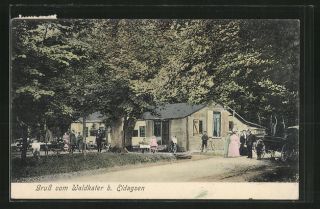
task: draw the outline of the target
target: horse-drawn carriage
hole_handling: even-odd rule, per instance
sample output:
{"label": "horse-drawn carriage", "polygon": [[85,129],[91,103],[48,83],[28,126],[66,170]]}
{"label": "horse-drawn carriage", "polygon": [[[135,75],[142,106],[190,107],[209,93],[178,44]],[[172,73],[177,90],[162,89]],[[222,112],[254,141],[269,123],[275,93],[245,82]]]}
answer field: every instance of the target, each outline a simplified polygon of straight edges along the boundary
{"label": "horse-drawn carriage", "polygon": [[299,126],[293,126],[288,128],[287,128],[283,137],[273,136],[264,136],[263,138],[264,148],[263,146],[262,156],[263,156],[267,153],[271,155],[272,158],[276,157],[275,156],[276,151],[277,152],[281,153],[281,155],[280,159],[284,162],[288,160],[297,160],[299,156]]}

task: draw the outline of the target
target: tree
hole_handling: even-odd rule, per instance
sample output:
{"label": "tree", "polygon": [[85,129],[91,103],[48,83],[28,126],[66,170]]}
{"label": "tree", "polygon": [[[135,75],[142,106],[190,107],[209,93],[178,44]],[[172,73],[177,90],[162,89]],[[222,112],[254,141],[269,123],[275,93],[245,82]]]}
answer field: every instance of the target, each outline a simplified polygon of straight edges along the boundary
{"label": "tree", "polygon": [[[12,90],[11,92],[12,98],[11,102],[13,115],[12,122],[18,125],[17,129],[24,130],[20,133],[13,129],[14,136],[23,137],[23,147],[26,148],[27,138],[31,131],[47,124],[47,121],[60,121],[63,125],[72,119],[73,109],[65,103],[66,92],[69,87],[68,78],[66,75],[70,72],[71,66],[83,59],[81,46],[73,39],[74,35],[77,31],[74,27],[73,22],[55,21],[13,20],[12,25]],[[22,160],[26,159],[26,149],[22,153]]]}
{"label": "tree", "polygon": [[13,121],[24,130],[22,135],[27,139],[27,132],[39,132],[46,123],[56,127],[58,122],[64,124],[64,130],[72,120],[82,117],[85,137],[85,117],[98,110],[106,116],[106,124],[115,127],[124,126],[124,133],[121,137],[122,145],[130,144],[131,133],[135,120],[152,107],[165,103],[187,102],[194,104],[205,103],[214,101],[231,107],[249,119],[267,126],[271,114],[279,119],[283,117],[286,124],[293,125],[297,117],[299,70],[299,23],[294,21],[280,20],[150,20],[112,20],[57,20],[51,21],[13,20],[12,51],[12,103]]}
{"label": "tree", "polygon": [[[263,125],[267,125],[271,114],[285,115],[287,121],[290,121],[292,117],[296,117],[298,92],[297,81],[299,42],[297,32],[299,28],[296,23],[285,21],[273,21],[267,20],[263,21],[249,20],[173,20],[163,33],[166,38],[165,50],[161,50],[167,55],[157,74],[142,85],[145,91],[151,91],[157,101],[164,103],[180,102],[199,103],[214,101],[230,107],[243,114],[250,120],[258,121]],[[278,77],[284,73],[294,77],[293,83],[283,76]],[[287,53],[291,54],[289,59],[283,59]],[[288,63],[292,63],[292,68],[287,68]],[[278,50],[279,43],[282,48]]]}
{"label": "tree", "polygon": [[[157,69],[153,68],[145,62],[153,63],[157,62],[156,53],[158,47],[154,47],[154,43],[150,38],[156,39],[154,32],[155,28],[152,23],[141,21],[144,23],[137,26],[136,20],[105,20],[103,21],[95,21],[94,33],[92,33],[90,45],[95,49],[96,53],[94,66],[96,67],[103,78],[99,90],[96,94],[99,98],[99,111],[103,113],[107,118],[106,123],[117,129],[122,125],[124,131],[122,136],[114,135],[113,137],[121,138],[119,145],[123,146],[131,144],[131,133],[137,118],[145,111],[149,108],[153,101],[151,95],[147,93],[137,91],[135,86],[142,80],[156,72]],[[154,54],[150,53],[152,49]]]}

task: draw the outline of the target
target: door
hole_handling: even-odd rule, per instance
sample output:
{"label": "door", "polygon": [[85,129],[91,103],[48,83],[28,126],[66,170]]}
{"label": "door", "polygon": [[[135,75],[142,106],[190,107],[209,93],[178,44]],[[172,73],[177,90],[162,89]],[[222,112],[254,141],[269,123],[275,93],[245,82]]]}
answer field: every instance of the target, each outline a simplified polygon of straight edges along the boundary
{"label": "door", "polygon": [[161,132],[162,142],[163,145],[169,145],[169,121],[162,121],[162,128]]}
{"label": "door", "polygon": [[156,120],[158,121],[154,121],[153,135],[156,136],[159,141],[161,137],[161,144],[164,145],[166,144],[167,146],[169,143],[169,121],[164,121]]}

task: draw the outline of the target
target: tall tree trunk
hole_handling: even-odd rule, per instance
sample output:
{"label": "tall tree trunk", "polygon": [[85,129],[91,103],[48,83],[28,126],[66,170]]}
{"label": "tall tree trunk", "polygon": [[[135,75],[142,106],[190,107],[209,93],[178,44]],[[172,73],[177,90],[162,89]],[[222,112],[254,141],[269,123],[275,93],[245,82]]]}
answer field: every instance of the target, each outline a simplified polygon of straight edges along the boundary
{"label": "tall tree trunk", "polygon": [[127,117],[126,115],[123,120],[123,129],[122,144],[122,148],[125,148],[126,134],[127,127],[128,123],[127,125],[128,122]]}
{"label": "tall tree trunk", "polygon": [[282,120],[283,130],[287,129],[286,128],[286,126],[285,121],[283,116],[282,115]]}
{"label": "tall tree trunk", "polygon": [[273,116],[271,113],[269,125],[270,131],[270,135],[273,136]]}
{"label": "tall tree trunk", "polygon": [[86,151],[86,144],[87,146],[86,141],[86,117],[84,114],[83,118],[83,122],[82,120],[83,126],[83,147],[84,145],[83,150],[84,154]]}
{"label": "tall tree trunk", "polygon": [[278,121],[277,123],[277,118],[275,115],[275,122],[273,126],[273,136],[276,136],[277,132],[277,125]]}
{"label": "tall tree trunk", "polygon": [[111,131],[110,135],[111,137],[110,142],[112,147],[123,147],[123,135],[124,137],[123,128],[124,130],[123,120],[121,119],[115,119],[111,124]]}
{"label": "tall tree trunk", "polygon": [[24,163],[26,162],[26,158],[28,145],[28,140],[27,142],[28,134],[28,126],[26,126],[25,124],[21,126],[21,131],[22,143],[21,158],[22,162]]}
{"label": "tall tree trunk", "polygon": [[47,124],[46,119],[44,119],[43,130],[44,133],[46,133],[47,128]]}
{"label": "tall tree trunk", "polygon": [[259,113],[257,114],[258,118],[259,124],[261,124],[261,118]]}
{"label": "tall tree trunk", "polygon": [[125,133],[125,146],[131,146],[132,144],[132,133],[134,129],[136,121],[134,118],[130,117],[126,120],[126,122],[124,131]]}

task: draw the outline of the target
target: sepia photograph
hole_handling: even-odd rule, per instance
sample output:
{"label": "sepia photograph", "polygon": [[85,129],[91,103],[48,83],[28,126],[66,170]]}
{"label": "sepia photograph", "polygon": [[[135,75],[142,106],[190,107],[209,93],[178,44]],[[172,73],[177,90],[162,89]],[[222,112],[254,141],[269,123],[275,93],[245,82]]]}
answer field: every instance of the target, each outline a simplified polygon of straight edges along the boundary
{"label": "sepia photograph", "polygon": [[299,199],[299,142],[305,139],[299,139],[300,77],[300,23],[298,19],[60,19],[53,15],[42,18],[20,17],[11,19],[10,42],[10,177],[12,199],[91,199],[279,199]]}

